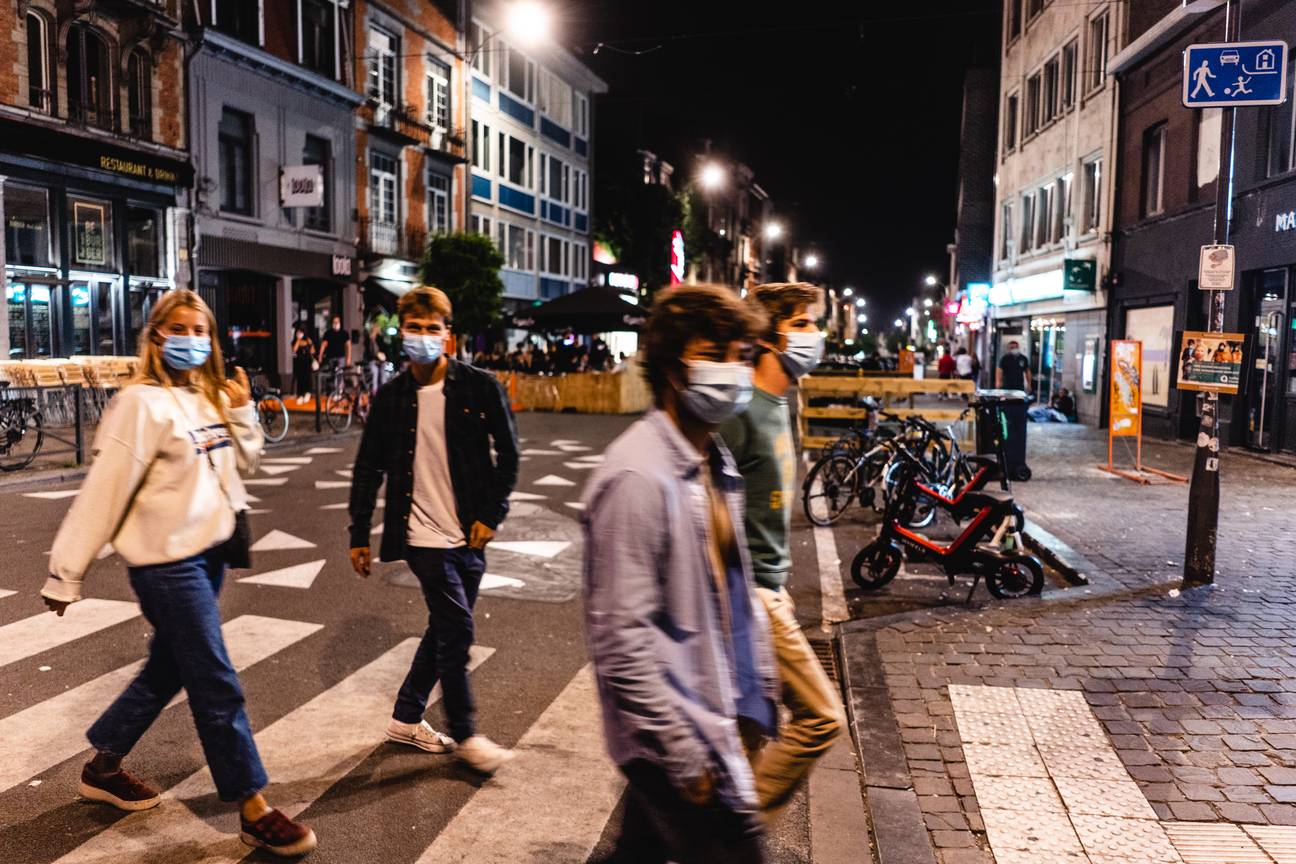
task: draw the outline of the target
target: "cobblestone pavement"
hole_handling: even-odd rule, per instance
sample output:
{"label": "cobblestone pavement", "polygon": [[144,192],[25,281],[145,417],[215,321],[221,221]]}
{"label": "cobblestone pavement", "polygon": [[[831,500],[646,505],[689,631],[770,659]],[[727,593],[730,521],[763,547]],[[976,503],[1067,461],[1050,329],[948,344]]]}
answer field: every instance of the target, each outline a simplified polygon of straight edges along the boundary
{"label": "cobblestone pavement", "polygon": [[[843,625],[843,645],[857,736],[875,825],[891,815],[877,812],[897,789],[914,798],[931,847],[891,859],[963,864],[993,862],[982,812],[1003,802],[978,800],[967,759],[969,729],[958,726],[949,685],[1078,690],[1107,739],[1091,743],[1064,725],[1034,736],[1036,747],[1111,747],[1162,825],[1171,822],[1230,822],[1257,825],[1296,825],[1296,596],[1296,538],[1289,520],[1296,511],[1296,470],[1231,454],[1225,454],[1217,585],[1181,594],[1168,582],[1180,576],[1187,493],[1183,485],[1139,486],[1092,469],[1105,453],[1105,440],[1082,428],[1032,426],[1031,462],[1036,479],[1014,489],[1030,516],[1113,576],[1127,589],[1102,598],[1064,592],[1060,599],[1016,601],[973,609],[954,607],[926,609]],[[1145,446],[1146,463],[1187,474],[1193,452],[1184,446]],[[1031,733],[1004,721],[1002,744],[1031,747]],[[1087,839],[1084,852],[1047,859],[1135,861],[1147,858],[1092,856]],[[1046,859],[1000,851],[999,862]]]}

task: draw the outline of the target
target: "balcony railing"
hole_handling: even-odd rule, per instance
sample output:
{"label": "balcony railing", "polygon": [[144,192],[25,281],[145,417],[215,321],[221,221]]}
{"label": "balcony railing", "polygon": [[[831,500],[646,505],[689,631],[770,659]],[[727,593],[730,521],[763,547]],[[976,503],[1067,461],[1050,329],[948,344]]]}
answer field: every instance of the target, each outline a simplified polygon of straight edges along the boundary
{"label": "balcony railing", "polygon": [[365,219],[361,219],[358,224],[359,232],[359,244],[361,253],[370,256],[403,258],[412,261],[420,261],[424,255],[428,237],[424,230],[398,224]]}
{"label": "balcony railing", "polygon": [[428,146],[433,132],[432,128],[419,119],[419,113],[415,107],[410,105],[391,105],[370,100],[370,105],[372,116],[370,128],[371,133],[376,134],[405,145]]}
{"label": "balcony railing", "polygon": [[114,111],[89,105],[77,103],[73,103],[68,106],[68,122],[73,125],[113,132],[118,130],[117,118]]}
{"label": "balcony railing", "polygon": [[431,131],[430,140],[426,146],[430,150],[443,153],[462,159],[465,154],[466,136],[464,128],[450,129],[434,126]]}

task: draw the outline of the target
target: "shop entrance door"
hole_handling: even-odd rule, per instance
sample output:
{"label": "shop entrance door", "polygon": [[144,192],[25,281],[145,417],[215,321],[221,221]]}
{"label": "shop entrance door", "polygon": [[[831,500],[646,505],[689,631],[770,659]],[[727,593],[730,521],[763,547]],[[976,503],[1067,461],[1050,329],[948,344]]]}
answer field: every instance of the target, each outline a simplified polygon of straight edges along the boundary
{"label": "shop entrance door", "polygon": [[74,273],[69,287],[72,321],[72,336],[71,355],[113,355],[125,340],[119,325],[120,309],[119,292],[116,287],[119,283],[116,277],[80,278]]}
{"label": "shop entrance door", "polygon": [[1286,333],[1285,306],[1287,270],[1279,269],[1264,271],[1259,284],[1254,289],[1254,365],[1247,376],[1247,443],[1251,448],[1268,451],[1274,449],[1278,422],[1282,414],[1282,394],[1280,388],[1281,362],[1284,355],[1282,343]]}
{"label": "shop entrance door", "polygon": [[55,347],[56,317],[53,301],[57,299],[55,286],[37,282],[9,281],[6,286],[10,347],[8,359],[15,360],[52,357]]}

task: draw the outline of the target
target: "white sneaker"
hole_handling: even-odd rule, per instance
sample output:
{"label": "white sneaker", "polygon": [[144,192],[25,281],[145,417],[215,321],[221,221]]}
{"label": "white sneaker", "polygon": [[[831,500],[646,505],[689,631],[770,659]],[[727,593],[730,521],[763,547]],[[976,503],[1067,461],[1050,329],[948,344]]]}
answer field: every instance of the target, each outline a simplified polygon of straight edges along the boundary
{"label": "white sneaker", "polygon": [[488,775],[494,774],[498,769],[515,757],[515,753],[500,746],[482,735],[474,735],[459,744],[455,752],[456,757],[467,766],[481,773]]}
{"label": "white sneaker", "polygon": [[387,739],[397,743],[406,744],[431,753],[450,753],[456,749],[456,742],[449,736],[436,730],[425,721],[415,724],[407,724],[393,719],[389,723],[386,733]]}

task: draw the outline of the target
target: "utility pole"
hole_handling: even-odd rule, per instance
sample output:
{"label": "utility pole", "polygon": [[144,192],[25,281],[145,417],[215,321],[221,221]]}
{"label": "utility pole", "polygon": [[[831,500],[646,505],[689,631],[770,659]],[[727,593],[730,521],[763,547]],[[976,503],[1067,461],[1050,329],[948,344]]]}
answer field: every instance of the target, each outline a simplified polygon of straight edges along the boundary
{"label": "utility pole", "polygon": [[[1219,506],[1219,394],[1208,390],[1201,399],[1201,420],[1190,487],[1183,581],[1184,588],[1211,584],[1214,580]],[[1231,228],[1236,108],[1222,108],[1221,131],[1214,226],[1214,244],[1228,244]],[[1210,291],[1208,332],[1224,332],[1225,291]],[[1240,0],[1227,0],[1224,42],[1237,42],[1240,34]]]}

